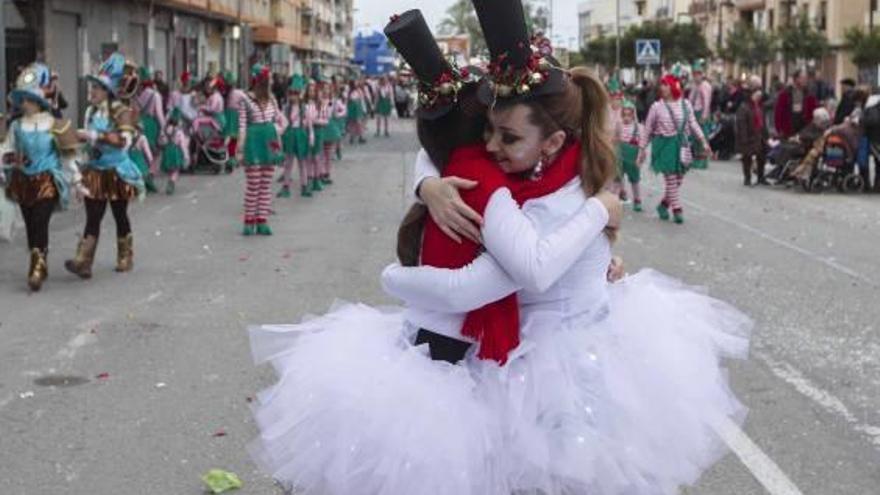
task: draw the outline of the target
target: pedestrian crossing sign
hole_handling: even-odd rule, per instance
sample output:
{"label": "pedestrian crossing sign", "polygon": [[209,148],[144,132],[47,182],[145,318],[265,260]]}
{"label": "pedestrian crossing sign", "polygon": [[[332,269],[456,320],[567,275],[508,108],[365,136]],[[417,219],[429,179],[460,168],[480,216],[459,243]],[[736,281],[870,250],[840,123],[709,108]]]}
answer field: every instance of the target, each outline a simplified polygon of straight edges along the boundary
{"label": "pedestrian crossing sign", "polygon": [[636,60],[637,64],[644,65],[660,64],[661,48],[661,44],[659,39],[636,39]]}

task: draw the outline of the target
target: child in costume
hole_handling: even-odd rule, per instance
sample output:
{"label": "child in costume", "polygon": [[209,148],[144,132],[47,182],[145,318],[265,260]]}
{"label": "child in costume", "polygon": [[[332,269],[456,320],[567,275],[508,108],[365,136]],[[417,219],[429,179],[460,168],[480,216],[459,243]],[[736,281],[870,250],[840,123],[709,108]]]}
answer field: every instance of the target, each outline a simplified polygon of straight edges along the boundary
{"label": "child in costume", "polygon": [[166,184],[166,194],[170,195],[174,194],[180,171],[187,168],[190,163],[190,157],[185,129],[181,122],[181,115],[179,109],[174,109],[171,113],[160,137],[160,142],[162,145],[162,156],[161,167],[162,171],[168,175],[168,180]]}
{"label": "child in costume", "polygon": [[329,118],[322,102],[323,96],[321,87],[317,83],[313,81],[308,86],[306,90],[306,97],[307,117],[311,122],[313,130],[314,139],[310,140],[309,155],[309,178],[310,190],[313,192],[318,192],[323,190],[323,184],[321,178],[324,166],[323,146],[325,134],[325,128]]}
{"label": "child in costume", "polygon": [[635,105],[630,100],[623,100],[620,120],[616,128],[616,139],[618,146],[618,177],[616,181],[621,198],[626,197],[625,182],[627,179],[632,187],[633,210],[640,213],[643,209],[640,185],[641,171],[637,160],[641,135],[645,132],[643,127],[637,122]]}
{"label": "child in costume", "polygon": [[287,111],[288,126],[282,137],[285,160],[282,189],[277,196],[281,198],[287,198],[291,197],[292,172],[295,161],[298,166],[302,197],[312,197],[309,176],[310,159],[309,154],[310,145],[314,140],[314,131],[312,121],[307,111],[307,105],[303,99],[306,86],[305,80],[302,75],[297,74],[293,76],[288,92]]}
{"label": "child in costume", "polygon": [[[711,115],[713,89],[711,83],[704,78],[705,61],[699,60],[692,66],[693,82],[689,95],[689,100],[693,109],[695,118],[701,127],[703,134],[708,136],[712,126],[712,113]],[[690,167],[694,169],[704,169],[708,168],[708,148],[703,148],[701,143],[694,135],[690,135],[690,141],[696,155]]]}
{"label": "child in costume", "polygon": [[350,144],[354,144],[355,140],[360,144],[367,143],[363,136],[363,121],[366,115],[366,108],[365,95],[364,91],[356,81],[352,80],[349,84],[347,111],[347,129],[349,133],[349,138]]}
{"label": "child in costume", "polygon": [[277,102],[270,92],[270,72],[268,66],[258,63],[251,67],[251,90],[241,102],[239,109],[239,138],[244,145],[238,152],[238,162],[245,166],[246,186],[244,205],[244,220],[243,235],[271,235],[272,231],[268,224],[268,217],[271,213],[271,205],[272,197],[271,184],[276,166],[284,162],[278,128],[284,129],[287,125],[285,117]]}
{"label": "child in costume", "polygon": [[227,71],[224,75],[224,84],[222,84],[220,90],[225,98],[225,105],[226,127],[225,136],[228,140],[228,145],[229,163],[227,168],[231,170],[237,165],[236,160],[238,141],[238,124],[239,110],[241,103],[245,96],[245,92],[238,88],[236,84],[236,79],[233,72]]}
{"label": "child in costume", "polygon": [[665,188],[664,196],[657,208],[658,215],[663,220],[669,220],[671,209],[675,224],[684,223],[683,208],[680,197],[680,190],[684,177],[693,159],[689,135],[693,135],[708,151],[710,147],[695,116],[690,102],[682,98],[681,84],[675,76],[669,74],[660,79],[660,97],[650,108],[640,140],[639,165],[645,160],[647,144],[651,144],[651,170],[664,176]]}
{"label": "child in costume", "polygon": [[389,138],[388,123],[392,108],[393,88],[386,76],[383,76],[380,80],[378,87],[378,100],[376,106],[376,137],[380,137],[380,132],[384,124],[384,136]]}
{"label": "child in costume", "polygon": [[19,205],[26,226],[30,263],[28,274],[28,286],[33,291],[39,291],[48,275],[47,257],[49,242],[49,227],[52,214],[57,207],[67,207],[71,184],[80,198],[90,194],[83,184],[76,160],[79,144],[74,127],[70,121],[53,117],[51,105],[45,97],[44,89],[49,84],[50,72],[45,65],[36,63],[27,67],[19,76],[10,97],[12,104],[22,112],[22,116],[12,123],[0,148],[0,156],[13,155],[12,166],[0,176],[1,183],[7,178],[6,197]]}
{"label": "child in costume", "polygon": [[318,114],[316,125],[321,126],[319,131],[316,129],[316,134],[320,136],[321,145],[316,151],[317,154],[316,159],[319,165],[317,178],[320,185],[324,186],[332,184],[330,177],[331,167],[331,150],[335,144],[337,134],[333,120],[333,104],[331,86],[323,81],[318,83],[318,91],[319,99],[317,104]]}
{"label": "child in costume", "polygon": [[148,193],[157,192],[151,172],[151,165],[156,157],[154,156],[149,142],[143,131],[142,123],[138,123],[137,131],[133,145],[129,148],[129,157],[137,166],[141,174],[145,179],[145,186]]}
{"label": "child in costume", "polygon": [[325,170],[324,174],[321,178],[323,183],[328,185],[333,183],[331,177],[332,167],[332,161],[331,156],[335,151],[337,159],[341,158],[340,144],[344,134],[343,127],[343,120],[340,119],[340,115],[344,116],[346,112],[344,105],[340,102],[336,96],[336,84],[331,82],[325,86],[326,98],[326,111],[328,118],[328,123],[325,129],[324,142],[324,148]]}
{"label": "child in costume", "polygon": [[335,145],[335,155],[337,160],[342,160],[342,142],[346,133],[347,108],[346,101],[346,85],[334,83],[333,90],[334,95],[333,102],[334,106],[333,115],[333,119],[335,123],[339,137]]}
{"label": "child in costume", "polygon": [[100,232],[100,225],[109,203],[116,223],[117,245],[116,272],[129,272],[133,267],[133,234],[127,210],[129,201],[137,197],[143,197],[145,190],[144,179],[137,166],[128,155],[128,151],[134,140],[136,122],[133,110],[117,99],[120,89],[127,87],[123,72],[125,61],[121,54],[115,52],[102,64],[97,75],[86,76],[90,83],[90,105],[85,113],[84,128],[78,132],[80,139],[87,141],[88,158],[82,165],[83,183],[91,194],[84,199],[86,214],[86,225],[74,258],[65,262],[66,269],[84,279],[92,277],[92,266]]}
{"label": "child in costume", "polygon": [[[135,100],[135,105],[139,112],[139,118],[142,129],[142,134],[148,142],[151,156],[158,160],[159,152],[159,135],[165,124],[165,114],[162,102],[162,96],[155,88],[149,69],[145,67],[139,67],[140,89]],[[155,192],[156,188],[153,182],[153,175],[150,173],[145,176],[145,181],[148,192]],[[156,166],[151,160],[150,170],[155,170]]]}

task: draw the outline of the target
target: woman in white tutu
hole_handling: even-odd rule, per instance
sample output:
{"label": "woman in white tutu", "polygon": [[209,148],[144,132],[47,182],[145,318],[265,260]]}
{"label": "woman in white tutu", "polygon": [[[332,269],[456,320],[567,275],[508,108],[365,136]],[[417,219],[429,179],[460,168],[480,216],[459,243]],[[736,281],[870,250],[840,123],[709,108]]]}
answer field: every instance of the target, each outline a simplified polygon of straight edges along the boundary
{"label": "woman in white tutu", "polygon": [[[613,175],[613,157],[601,155],[610,146],[602,131],[608,101],[600,85],[580,70],[566,76],[530,53],[520,2],[480,1],[476,6],[491,51],[496,58],[488,94],[500,98],[490,116],[489,147],[504,170],[540,184],[564,176],[574,162],[573,176],[551,193],[523,201],[523,212],[515,211],[519,185],[496,189],[489,197],[481,233],[487,252],[463,270],[390,266],[382,276],[386,289],[412,305],[406,314],[350,304],[299,325],[260,327],[251,331],[256,360],[273,362],[280,382],[260,395],[255,412],[262,434],[252,447],[256,460],[279,481],[309,493],[356,494],[503,494],[515,492],[558,494],[673,494],[679,485],[691,482],[724,451],[711,432],[712,422],[723,417],[741,417],[742,409],[729,391],[718,359],[746,354],[749,321],[732,308],[648,271],[610,288],[604,280],[610,257],[609,238],[599,234],[608,214],[584,195]],[[523,337],[514,343],[488,331],[496,323],[484,321],[476,332],[461,331],[473,314],[514,294],[518,297]],[[458,366],[431,360],[425,354],[444,338],[459,340],[467,355]],[[530,86],[515,99],[509,98],[510,75]],[[437,337],[420,347],[409,344],[421,327]]]}

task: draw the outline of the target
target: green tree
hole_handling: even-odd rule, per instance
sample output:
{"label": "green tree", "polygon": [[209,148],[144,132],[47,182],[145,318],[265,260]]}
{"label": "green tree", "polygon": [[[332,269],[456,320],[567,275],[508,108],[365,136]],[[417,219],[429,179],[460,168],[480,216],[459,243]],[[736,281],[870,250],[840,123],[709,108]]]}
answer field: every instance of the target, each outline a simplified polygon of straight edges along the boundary
{"label": "green tree", "polygon": [[857,27],[849,28],[845,33],[845,38],[846,48],[850,51],[852,62],[861,69],[875,67],[880,64],[880,32],[872,30],[867,32],[862,29]]}
{"label": "green tree", "polygon": [[458,35],[465,34],[469,36],[471,51],[470,56],[479,56],[486,53],[486,46],[478,20],[472,4],[469,0],[458,0],[448,7],[446,11],[445,17],[438,26],[438,32],[442,35]]}
{"label": "green tree", "polygon": [[635,44],[637,39],[659,39],[661,43],[661,63],[668,65],[678,61],[689,61],[709,57],[711,52],[699,26],[692,23],[674,23],[666,21],[646,22],[639,26],[630,27],[621,39],[621,66],[634,66],[636,62]]}
{"label": "green tree", "polygon": [[827,37],[812,26],[805,12],[800,16],[795,24],[784,27],[779,31],[779,49],[783,55],[786,65],[791,61],[800,59],[815,60],[824,56],[830,49]]}
{"label": "green tree", "polygon": [[[467,0],[457,0],[448,7],[444,17],[437,27],[440,34],[445,35],[468,34],[471,44],[471,56],[486,56],[488,52],[480,25],[471,1]],[[530,32],[534,33],[539,31],[546,32],[549,22],[549,12],[543,5],[533,0],[526,0],[523,5],[526,22]]]}
{"label": "green tree", "polygon": [[616,37],[611,37],[602,36],[592,40],[583,48],[581,52],[584,62],[599,65],[609,69],[614,67],[616,59]]}
{"label": "green tree", "polygon": [[738,23],[729,35],[725,45],[718,55],[727,62],[736,62],[749,69],[762,69],[773,60],[778,46],[777,40],[772,33],[756,29],[748,23]]}

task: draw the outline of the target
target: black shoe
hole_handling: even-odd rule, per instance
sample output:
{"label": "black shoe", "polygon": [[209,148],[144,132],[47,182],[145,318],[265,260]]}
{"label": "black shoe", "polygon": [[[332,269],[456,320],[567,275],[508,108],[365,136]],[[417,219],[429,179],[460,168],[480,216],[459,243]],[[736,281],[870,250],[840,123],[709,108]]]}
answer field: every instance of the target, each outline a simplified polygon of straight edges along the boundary
{"label": "black shoe", "polygon": [[765,178],[761,178],[757,180],[757,185],[769,186],[771,185]]}
{"label": "black shoe", "polygon": [[745,178],[743,182],[743,185],[746,187],[751,187],[752,185],[751,179],[749,178]]}

